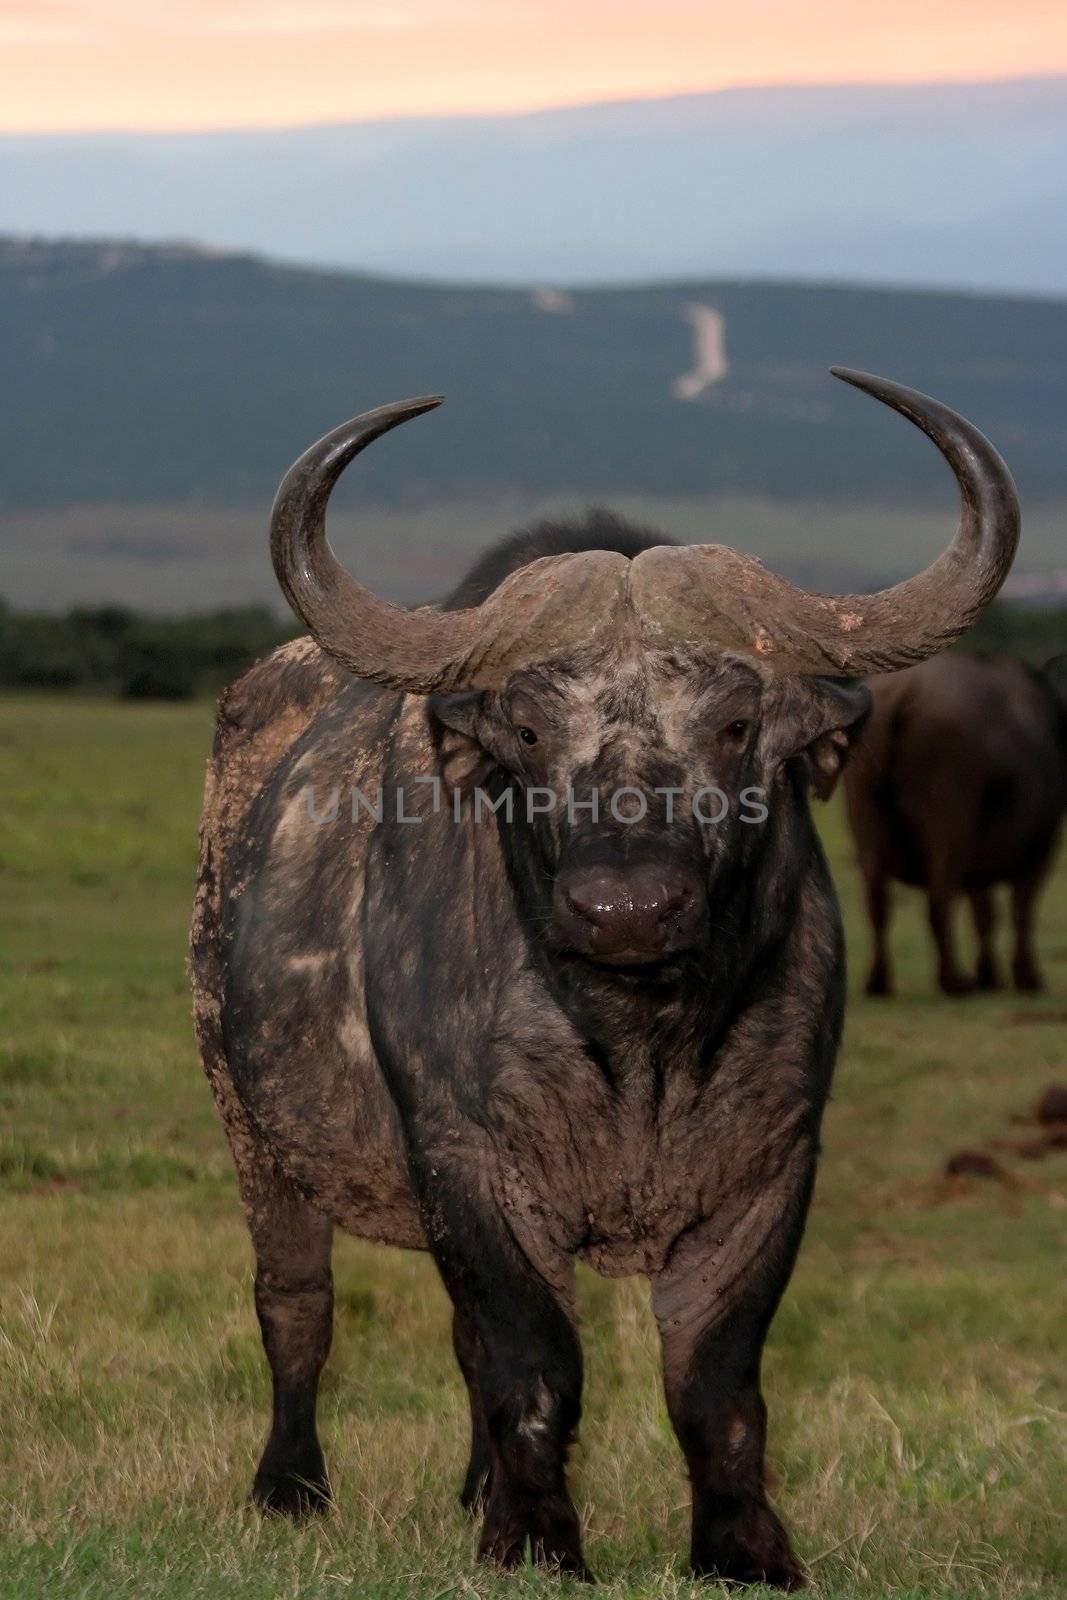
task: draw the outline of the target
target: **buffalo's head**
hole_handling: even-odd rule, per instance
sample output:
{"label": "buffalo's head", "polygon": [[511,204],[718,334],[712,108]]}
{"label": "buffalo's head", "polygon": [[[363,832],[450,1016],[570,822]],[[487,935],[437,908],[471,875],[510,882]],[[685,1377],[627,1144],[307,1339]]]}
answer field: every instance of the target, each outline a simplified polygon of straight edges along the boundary
{"label": "buffalo's head", "polygon": [[279,491],[272,518],[272,550],[279,583],[323,649],[360,677],[432,698],[446,775],[461,785],[487,785],[495,799],[512,786],[517,823],[534,847],[522,852],[524,891],[544,936],[556,949],[618,968],[661,964],[707,938],[710,908],[756,855],[762,818],[805,785],[828,794],[866,705],[866,692],[847,681],[916,663],[959,638],[996,593],[1010,566],[1018,540],[1019,514],[1012,478],[995,450],[972,425],[938,402],[880,378],[839,370],[837,374],[906,416],[931,437],[957,476],[963,509],[955,540],[931,568],[870,596],[829,596],[804,592],[729,547],[657,545],[549,555],[513,570],[476,604],[405,611],[377,598],[340,568],[325,537],[326,501],[343,468],[380,434],[440,403],[436,398],[399,403],[359,417],[319,441],[291,469]]}
{"label": "buffalo's head", "polygon": [[432,703],[445,777],[464,789],[483,788],[522,846],[510,853],[537,927],[556,951],[631,969],[661,963],[700,946],[709,935],[711,910],[737,874],[750,866],[762,843],[761,831],[774,808],[787,806],[802,787],[828,795],[869,700],[865,688],[792,675],[776,678],[739,655],[709,651],[631,650],[622,644],[584,659],[519,670],[501,691],[434,696]]}

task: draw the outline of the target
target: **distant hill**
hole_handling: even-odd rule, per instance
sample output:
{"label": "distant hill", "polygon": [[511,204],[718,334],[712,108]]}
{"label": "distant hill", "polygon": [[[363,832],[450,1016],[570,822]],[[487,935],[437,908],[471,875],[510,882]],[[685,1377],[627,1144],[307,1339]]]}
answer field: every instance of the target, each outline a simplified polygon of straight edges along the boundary
{"label": "distant hill", "polygon": [[440,117],[249,132],[15,136],[0,138],[0,231],[180,238],[350,269],[493,282],[660,280],[669,277],[800,277],[1067,293],[1067,76],[997,82],[759,87],[505,116]]}
{"label": "distant hill", "polygon": [[559,292],[440,287],[292,268],[248,257],[114,243],[12,242],[0,243],[0,345],[7,416],[0,432],[0,510],[119,503],[266,507],[285,465],[320,432],[361,408],[414,393],[444,391],[448,406],[376,447],[359,467],[359,497],[416,505],[444,497],[532,494],[728,495],[924,505],[945,483],[944,469],[912,429],[825,375],[832,361],[881,371],[934,393],[972,416],[999,443],[1031,500],[1067,498],[1067,302],[804,285],[696,282],[659,287]]}

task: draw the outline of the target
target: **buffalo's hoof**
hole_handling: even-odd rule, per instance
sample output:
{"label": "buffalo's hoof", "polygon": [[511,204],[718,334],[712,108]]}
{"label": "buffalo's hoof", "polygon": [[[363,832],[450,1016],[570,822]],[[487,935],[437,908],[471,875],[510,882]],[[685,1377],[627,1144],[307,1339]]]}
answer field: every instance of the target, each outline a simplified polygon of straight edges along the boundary
{"label": "buffalo's hoof", "polygon": [[[580,1552],[567,1548],[559,1548],[538,1539],[531,1543],[531,1555],[536,1566],[558,1575],[575,1578],[582,1582],[596,1583],[595,1576],[586,1564]],[[513,1569],[522,1565],[526,1557],[526,1539],[520,1539],[505,1543],[494,1539],[483,1540],[478,1551],[481,1561],[507,1569]]]}
{"label": "buffalo's hoof", "polygon": [[975,982],[977,989],[983,992],[991,992],[999,990],[1002,986],[999,974],[995,965],[991,962],[980,962],[977,968]]}
{"label": "buffalo's hoof", "polygon": [[327,1511],[332,1503],[332,1494],[321,1449],[315,1441],[296,1452],[290,1452],[283,1456],[268,1445],[256,1474],[251,1494],[252,1502],[264,1513],[299,1519]]}
{"label": "buffalo's hoof", "polygon": [[1013,970],[1013,981],[1017,992],[1034,994],[1043,992],[1045,988],[1044,980],[1037,969],[1028,965],[1020,965]]}
{"label": "buffalo's hoof", "polygon": [[565,1576],[590,1584],[596,1584],[595,1576],[580,1554],[574,1555],[570,1553],[556,1554],[546,1552],[535,1544],[533,1551],[533,1557],[536,1565],[560,1576]]}
{"label": "buffalo's hoof", "polygon": [[536,1566],[588,1582],[595,1581],[583,1557],[578,1519],[570,1502],[557,1494],[537,1499],[524,1495],[510,1496],[494,1483],[479,1544],[479,1558],[510,1570],[525,1563],[527,1547]]}
{"label": "buffalo's hoof", "polygon": [[792,1560],[768,1565],[759,1565],[744,1561],[730,1562],[722,1560],[708,1564],[691,1564],[692,1576],[710,1581],[743,1584],[759,1584],[789,1592],[798,1592],[806,1586],[806,1579],[802,1568]]}
{"label": "buffalo's hoof", "polygon": [[893,986],[889,974],[881,969],[874,969],[868,978],[865,991],[869,997],[891,997],[893,993]]}
{"label": "buffalo's hoof", "polygon": [[744,1584],[761,1584],[791,1592],[799,1590],[805,1586],[804,1571],[793,1555],[784,1528],[768,1506],[759,1506],[731,1520],[704,1530],[699,1538],[695,1536],[691,1560],[691,1569],[695,1577]]}

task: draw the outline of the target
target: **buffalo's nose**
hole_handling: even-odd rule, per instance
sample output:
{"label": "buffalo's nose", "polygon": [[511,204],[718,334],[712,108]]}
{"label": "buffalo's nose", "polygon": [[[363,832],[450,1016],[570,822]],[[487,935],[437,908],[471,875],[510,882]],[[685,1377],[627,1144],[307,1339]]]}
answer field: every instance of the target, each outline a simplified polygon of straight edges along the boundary
{"label": "buffalo's nose", "polygon": [[700,886],[691,874],[673,866],[650,863],[617,869],[600,866],[574,870],[561,879],[556,891],[556,922],[566,944],[595,959],[621,965],[657,961],[692,944],[701,920]]}

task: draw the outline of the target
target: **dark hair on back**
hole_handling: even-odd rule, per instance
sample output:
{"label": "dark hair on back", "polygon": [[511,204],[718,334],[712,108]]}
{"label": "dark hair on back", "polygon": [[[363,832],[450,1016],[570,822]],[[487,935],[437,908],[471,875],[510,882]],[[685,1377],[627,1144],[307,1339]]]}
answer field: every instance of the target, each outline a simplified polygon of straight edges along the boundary
{"label": "dark hair on back", "polygon": [[504,538],[479,558],[458,585],[442,603],[442,610],[457,610],[478,605],[510,574],[541,557],[597,550],[613,551],[631,559],[646,549],[678,542],[655,530],[635,524],[605,508],[592,506],[584,514],[569,518],[546,519]]}

